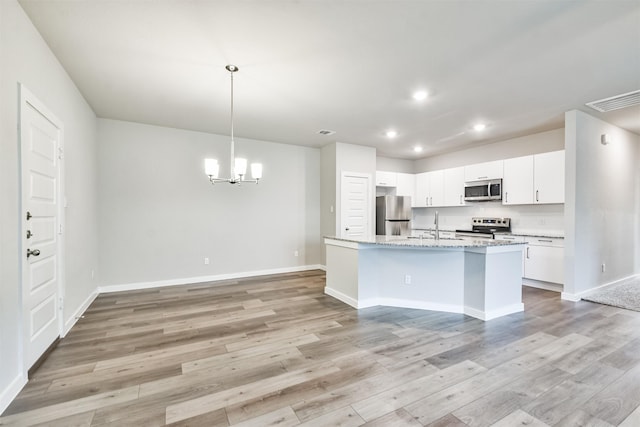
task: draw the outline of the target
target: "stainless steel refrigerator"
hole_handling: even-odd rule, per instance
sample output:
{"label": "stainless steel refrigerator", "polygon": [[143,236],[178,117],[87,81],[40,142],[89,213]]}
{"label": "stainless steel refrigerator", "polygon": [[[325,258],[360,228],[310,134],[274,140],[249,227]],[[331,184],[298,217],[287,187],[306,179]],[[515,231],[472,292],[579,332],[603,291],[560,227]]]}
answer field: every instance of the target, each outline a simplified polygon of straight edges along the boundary
{"label": "stainless steel refrigerator", "polygon": [[376,235],[410,235],[411,207],[411,197],[407,196],[378,196],[376,199]]}

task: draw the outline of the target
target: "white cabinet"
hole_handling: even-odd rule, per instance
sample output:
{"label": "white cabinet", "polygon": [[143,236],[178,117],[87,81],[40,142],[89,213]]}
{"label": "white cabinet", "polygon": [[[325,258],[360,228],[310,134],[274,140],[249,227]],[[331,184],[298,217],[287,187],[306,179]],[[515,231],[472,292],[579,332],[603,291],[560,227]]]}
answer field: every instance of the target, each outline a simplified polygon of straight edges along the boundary
{"label": "white cabinet", "polygon": [[397,173],[393,172],[381,171],[376,171],[376,186],[389,187],[396,187],[397,183]]}
{"label": "white cabinet", "polygon": [[503,178],[503,160],[487,162],[465,166],[465,181],[474,181]]}
{"label": "white cabinet", "polygon": [[444,206],[461,206],[465,205],[464,196],[465,172],[465,167],[459,167],[444,170]]}
{"label": "white cabinet", "polygon": [[534,156],[525,156],[504,160],[503,195],[502,203],[506,205],[534,204]]}
{"label": "white cabinet", "polygon": [[437,207],[444,206],[444,170],[435,171],[429,172],[429,206]]}
{"label": "white cabinet", "polygon": [[414,174],[401,173],[397,173],[396,188],[396,196],[408,196],[412,197],[412,204],[415,197],[415,184],[416,178]]}
{"label": "white cabinet", "polygon": [[564,189],[565,185],[565,151],[557,151],[534,155],[534,204],[543,204],[564,203],[565,199]]}
{"label": "white cabinet", "polygon": [[413,207],[438,207],[444,205],[444,170],[440,170],[436,171],[421,173],[416,175],[415,203],[413,203]]}
{"label": "white cabinet", "polygon": [[428,199],[430,190],[429,187],[429,172],[421,173],[416,175],[415,184],[415,197],[412,201],[412,207],[428,207]]}
{"label": "white cabinet", "polygon": [[564,283],[564,243],[563,239],[544,238],[525,238],[529,242],[525,250],[525,259],[524,278],[560,284]]}

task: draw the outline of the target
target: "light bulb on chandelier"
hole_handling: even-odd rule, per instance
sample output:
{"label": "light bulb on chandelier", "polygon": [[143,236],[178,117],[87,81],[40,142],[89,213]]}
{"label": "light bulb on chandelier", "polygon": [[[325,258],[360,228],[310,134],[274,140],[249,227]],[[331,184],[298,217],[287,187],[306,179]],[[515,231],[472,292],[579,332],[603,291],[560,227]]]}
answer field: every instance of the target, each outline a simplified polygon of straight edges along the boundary
{"label": "light bulb on chandelier", "polygon": [[251,171],[252,179],[245,179],[247,164],[247,158],[235,158],[234,123],[234,95],[233,74],[240,69],[234,65],[227,65],[225,68],[230,72],[231,82],[231,131],[230,154],[230,178],[219,178],[220,166],[217,159],[209,158],[205,159],[205,172],[212,184],[226,182],[231,184],[248,183],[258,183],[262,176],[263,167],[261,163],[251,163]]}

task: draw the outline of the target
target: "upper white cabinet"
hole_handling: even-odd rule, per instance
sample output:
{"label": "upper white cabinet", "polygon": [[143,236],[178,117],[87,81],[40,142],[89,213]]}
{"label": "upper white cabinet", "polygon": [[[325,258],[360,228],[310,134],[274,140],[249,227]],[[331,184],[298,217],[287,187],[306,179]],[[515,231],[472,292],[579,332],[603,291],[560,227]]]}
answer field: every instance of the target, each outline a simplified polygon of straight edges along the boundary
{"label": "upper white cabinet", "polygon": [[397,183],[397,173],[393,172],[381,171],[376,171],[376,186],[391,187],[396,187]]}
{"label": "upper white cabinet", "polygon": [[534,204],[543,204],[564,203],[565,199],[565,151],[562,150],[534,155]]}
{"label": "upper white cabinet", "polygon": [[421,173],[416,175],[415,184],[415,197],[412,201],[412,207],[428,207],[428,199],[430,191],[430,187],[429,172]]}
{"label": "upper white cabinet", "polygon": [[444,170],[444,206],[461,206],[465,205],[464,196],[465,172],[465,167],[459,167]]}
{"label": "upper white cabinet", "polygon": [[412,197],[412,204],[415,197],[415,188],[416,176],[413,174],[401,173],[397,173],[396,188],[396,196],[408,196]]}
{"label": "upper white cabinet", "polygon": [[465,173],[465,181],[474,181],[503,178],[503,160],[481,163],[470,165],[464,167]]}
{"label": "upper white cabinet", "polygon": [[445,205],[444,194],[444,170],[435,171],[429,172],[429,206],[437,207]]}
{"label": "upper white cabinet", "polygon": [[504,160],[503,197],[502,201],[504,205],[534,204],[534,156],[526,156]]}
{"label": "upper white cabinet", "polygon": [[416,185],[415,192],[416,196],[412,207],[435,207],[444,206],[444,171],[442,170],[417,174],[415,184]]}

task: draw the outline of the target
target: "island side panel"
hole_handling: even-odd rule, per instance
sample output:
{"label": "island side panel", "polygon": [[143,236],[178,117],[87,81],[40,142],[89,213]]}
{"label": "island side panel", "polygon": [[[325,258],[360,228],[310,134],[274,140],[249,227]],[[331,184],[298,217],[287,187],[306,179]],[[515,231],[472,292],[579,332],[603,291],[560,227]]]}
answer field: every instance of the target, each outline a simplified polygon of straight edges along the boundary
{"label": "island side panel", "polygon": [[[379,246],[374,249],[361,250],[359,254],[360,269],[359,284],[359,303],[361,307],[380,305],[462,313],[464,298],[464,251],[460,248],[451,249],[433,248],[386,247]],[[406,276],[410,276],[410,284],[406,283]]]}
{"label": "island side panel", "polygon": [[522,273],[521,254],[522,246],[511,246],[479,248],[468,248],[465,257],[465,295],[464,299],[465,313],[483,320],[488,320],[512,313],[523,311],[525,307],[522,303]]}
{"label": "island side panel", "polygon": [[326,280],[325,293],[353,307],[358,308],[358,268],[359,262],[358,249],[358,245],[353,243],[341,242],[339,246],[333,244],[329,241],[325,240],[326,246]]}

